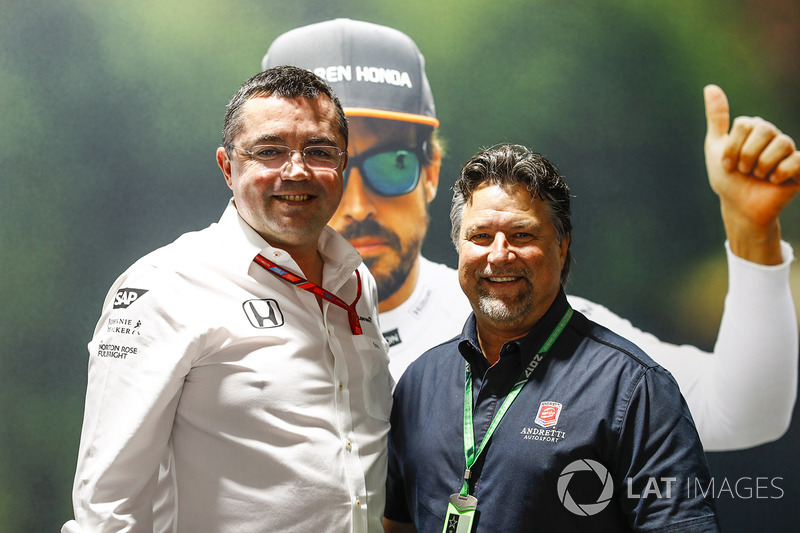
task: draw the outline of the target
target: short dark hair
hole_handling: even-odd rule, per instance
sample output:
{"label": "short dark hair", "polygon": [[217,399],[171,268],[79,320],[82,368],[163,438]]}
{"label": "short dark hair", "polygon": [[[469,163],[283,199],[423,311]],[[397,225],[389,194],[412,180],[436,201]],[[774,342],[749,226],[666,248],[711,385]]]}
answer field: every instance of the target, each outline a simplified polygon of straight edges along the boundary
{"label": "short dark hair", "polygon": [[222,135],[222,145],[229,153],[232,149],[234,139],[242,130],[241,110],[246,101],[255,97],[268,97],[274,95],[286,98],[297,98],[302,97],[315,99],[323,95],[329,98],[333,103],[337,112],[337,126],[345,142],[344,150],[347,151],[348,139],[348,129],[346,117],[338,98],[325,80],[307,70],[291,66],[278,66],[259,73],[247,80],[233,96],[228,104],[224,120]]}
{"label": "short dark hair", "polygon": [[[532,197],[540,197],[546,202],[548,215],[555,229],[557,239],[560,243],[571,234],[572,227],[571,222],[570,191],[558,169],[543,156],[534,152],[523,146],[512,144],[501,144],[483,150],[472,157],[463,167],[453,187],[453,196],[450,215],[451,223],[451,238],[458,251],[460,232],[464,207],[471,199],[476,188],[483,183],[495,184],[505,187],[523,183]],[[561,282],[562,286],[566,283],[570,269],[571,255],[568,247],[565,263],[561,272]]]}

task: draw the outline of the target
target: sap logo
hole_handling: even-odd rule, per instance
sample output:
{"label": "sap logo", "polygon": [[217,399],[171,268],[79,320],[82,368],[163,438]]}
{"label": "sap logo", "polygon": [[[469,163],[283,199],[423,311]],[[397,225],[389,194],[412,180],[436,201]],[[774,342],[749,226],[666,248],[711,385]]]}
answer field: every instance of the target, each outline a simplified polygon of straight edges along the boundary
{"label": "sap logo", "polygon": [[116,292],[113,305],[113,309],[126,308],[130,306],[149,290],[130,288],[123,288]]}
{"label": "sap logo", "polygon": [[249,300],[243,303],[243,309],[248,319],[253,327],[261,329],[278,327],[284,325],[284,318],[277,301],[272,299],[262,299],[258,300]]}

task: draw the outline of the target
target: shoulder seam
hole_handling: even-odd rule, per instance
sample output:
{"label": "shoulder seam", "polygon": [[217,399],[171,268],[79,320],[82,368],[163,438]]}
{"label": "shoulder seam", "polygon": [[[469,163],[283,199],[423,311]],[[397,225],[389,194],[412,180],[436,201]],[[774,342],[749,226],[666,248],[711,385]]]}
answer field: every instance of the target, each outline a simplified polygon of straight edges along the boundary
{"label": "shoulder seam", "polygon": [[634,354],[624,348],[605,340],[599,338],[589,333],[585,333],[585,336],[601,344],[614,349],[621,352],[636,361],[640,365],[647,369],[653,368],[657,365],[651,365],[647,363],[638,357]]}

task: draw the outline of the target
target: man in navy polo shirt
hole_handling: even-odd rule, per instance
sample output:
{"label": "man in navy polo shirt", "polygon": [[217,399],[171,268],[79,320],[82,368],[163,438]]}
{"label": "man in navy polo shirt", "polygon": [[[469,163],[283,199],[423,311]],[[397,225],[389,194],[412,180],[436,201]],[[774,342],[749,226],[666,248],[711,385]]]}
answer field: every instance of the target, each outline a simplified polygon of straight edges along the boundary
{"label": "man in navy polo shirt", "polygon": [[451,215],[453,240],[459,252],[459,282],[473,309],[460,336],[430,350],[410,366],[397,385],[391,422],[389,471],[384,526],[387,531],[459,532],[536,531],[718,531],[713,501],[696,487],[707,487],[711,479],[697,432],[675,380],[635,345],[570,308],[562,287],[570,270],[570,191],[557,170],[543,157],[517,145],[501,145],[477,154],[465,165],[455,185]]}

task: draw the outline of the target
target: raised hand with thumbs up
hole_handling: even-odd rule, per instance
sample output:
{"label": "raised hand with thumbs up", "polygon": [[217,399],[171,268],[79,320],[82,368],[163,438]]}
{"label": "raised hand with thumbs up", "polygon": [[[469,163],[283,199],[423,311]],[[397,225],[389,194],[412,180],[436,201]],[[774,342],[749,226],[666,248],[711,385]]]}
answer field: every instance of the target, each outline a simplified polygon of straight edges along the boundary
{"label": "raised hand with thumbs up", "polygon": [[759,264],[776,265],[782,262],[780,242],[781,235],[778,217],[800,189],[800,154],[793,140],[771,123],[759,117],[737,117],[731,126],[728,100],[722,89],[715,85],[707,85],[704,90],[707,125],[705,144],[706,163],[710,185],[720,199],[721,211],[726,233],[733,253],[742,258]]}

